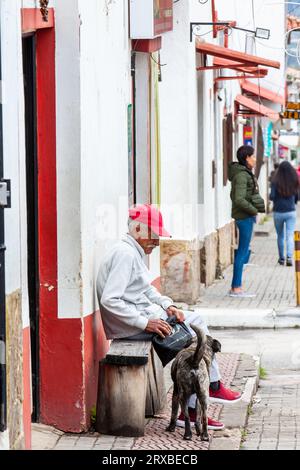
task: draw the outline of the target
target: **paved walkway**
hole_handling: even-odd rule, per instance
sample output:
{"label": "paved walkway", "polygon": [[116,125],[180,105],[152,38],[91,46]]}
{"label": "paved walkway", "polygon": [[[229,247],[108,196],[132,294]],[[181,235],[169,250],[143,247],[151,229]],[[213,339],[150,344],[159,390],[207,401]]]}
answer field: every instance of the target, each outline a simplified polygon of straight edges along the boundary
{"label": "paved walkway", "polygon": [[252,411],[249,417],[245,442],[244,442],[241,449],[252,450],[300,450],[300,378],[299,374],[295,375],[286,374],[280,375],[272,374],[265,380],[261,380],[258,394],[255,396]]}
{"label": "paved walkway", "polygon": [[230,289],[232,277],[232,265],[224,272],[224,279],[215,282],[215,284],[204,290],[201,301],[196,308],[243,309],[266,309],[273,308],[278,311],[285,310],[295,306],[295,272],[294,267],[279,266],[277,262],[278,257],[276,236],[271,218],[265,225],[264,231],[267,233],[258,236],[254,236],[251,247],[253,253],[250,260],[250,265],[245,267],[243,276],[244,288],[246,291],[256,294],[256,297],[252,299],[244,299],[232,298],[227,295]]}
{"label": "paved walkway", "polygon": [[[242,416],[242,421],[230,427],[236,427],[233,434],[227,429],[221,432],[209,431],[210,439],[209,443],[202,442],[194,433],[192,442],[183,440],[184,429],[179,428],[172,434],[166,432],[165,429],[169,423],[171,412],[171,388],[168,394],[168,401],[166,409],[159,415],[147,421],[145,432],[145,436],[140,438],[130,438],[102,435],[97,433],[83,434],[67,434],[50,427],[38,424],[34,424],[32,428],[33,440],[32,446],[33,450],[139,450],[208,450],[211,446],[218,447],[218,442],[223,443],[224,438],[227,446],[234,445],[237,451],[240,445],[241,435],[239,428],[245,426],[243,420],[249,403],[255,390],[254,383],[256,379],[257,369],[251,356],[247,356],[236,353],[221,353],[218,357],[223,383],[235,389],[244,392],[242,405],[245,410],[241,413],[241,408],[236,409],[232,407],[229,415],[223,414],[222,405],[209,405],[209,416],[215,419],[220,417],[229,423],[232,416]],[[166,381],[168,389],[170,388],[170,372],[166,367]]]}

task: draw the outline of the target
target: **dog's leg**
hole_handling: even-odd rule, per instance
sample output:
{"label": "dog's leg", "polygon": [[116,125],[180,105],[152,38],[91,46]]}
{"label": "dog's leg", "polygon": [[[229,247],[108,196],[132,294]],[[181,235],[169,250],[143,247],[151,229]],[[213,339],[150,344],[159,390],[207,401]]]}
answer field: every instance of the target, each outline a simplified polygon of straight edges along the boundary
{"label": "dog's leg", "polygon": [[192,438],[192,434],[190,420],[188,409],[188,398],[184,396],[185,397],[181,397],[180,401],[182,412],[184,413],[185,419],[185,430],[184,439],[187,440],[191,440]]}
{"label": "dog's leg", "polygon": [[172,399],[172,409],[171,420],[169,425],[166,429],[166,431],[170,432],[174,432],[176,427],[176,422],[178,414],[179,406],[179,397],[177,387],[174,386],[173,394]]}
{"label": "dog's leg", "polygon": [[199,398],[199,402],[201,410],[201,432],[200,436],[202,441],[209,441],[208,428],[207,415],[207,411],[208,403],[206,395],[202,391]]}
{"label": "dog's leg", "polygon": [[197,436],[199,436],[201,435],[202,427],[201,429],[202,424],[202,420],[200,403],[198,398],[197,397],[196,406],[196,411],[195,428]]}

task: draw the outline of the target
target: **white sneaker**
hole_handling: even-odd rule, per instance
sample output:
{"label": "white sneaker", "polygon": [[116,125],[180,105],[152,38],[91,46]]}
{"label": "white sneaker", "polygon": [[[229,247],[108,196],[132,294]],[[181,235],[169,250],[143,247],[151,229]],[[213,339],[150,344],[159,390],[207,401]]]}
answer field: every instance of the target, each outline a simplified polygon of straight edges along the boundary
{"label": "white sneaker", "polygon": [[242,291],[240,292],[235,292],[229,291],[228,296],[238,298],[255,298],[256,296],[256,294],[247,293]]}

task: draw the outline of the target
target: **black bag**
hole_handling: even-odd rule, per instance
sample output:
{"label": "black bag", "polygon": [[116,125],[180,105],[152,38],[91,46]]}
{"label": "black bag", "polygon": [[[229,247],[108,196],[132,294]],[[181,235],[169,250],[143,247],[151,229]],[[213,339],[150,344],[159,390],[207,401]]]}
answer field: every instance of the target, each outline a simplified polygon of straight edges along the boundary
{"label": "black bag", "polygon": [[186,325],[183,323],[178,323],[175,316],[167,318],[166,322],[169,323],[172,328],[172,333],[164,338],[163,338],[157,334],[153,336],[152,343],[154,348],[162,363],[164,368],[172,359],[174,359],[178,352],[187,347],[192,343],[192,339],[193,337]]}

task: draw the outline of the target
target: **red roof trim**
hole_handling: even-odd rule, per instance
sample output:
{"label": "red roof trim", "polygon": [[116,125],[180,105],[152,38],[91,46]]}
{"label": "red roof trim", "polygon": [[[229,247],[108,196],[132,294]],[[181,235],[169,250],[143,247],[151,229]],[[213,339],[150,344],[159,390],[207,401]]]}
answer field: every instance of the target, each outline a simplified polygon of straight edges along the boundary
{"label": "red roof trim", "polygon": [[196,52],[217,57],[224,59],[228,59],[242,63],[242,65],[251,66],[255,66],[262,65],[279,69],[281,67],[279,62],[248,54],[237,51],[220,46],[208,43],[204,43],[197,41],[196,44]]}
{"label": "red roof trim", "polygon": [[242,63],[226,59],[221,59],[217,57],[215,57],[213,62],[214,66],[217,66],[221,68],[226,68],[236,70],[245,73],[252,73],[256,74],[258,73],[261,75],[266,75],[268,74],[268,70],[264,68],[261,68],[257,66],[249,66]]}
{"label": "red roof trim", "polygon": [[[260,104],[261,103],[257,103],[251,99],[243,95],[237,95],[236,99],[235,97],[235,102],[239,105],[240,105],[252,111],[252,116],[254,112],[254,114],[260,116],[264,116],[269,118],[273,120],[277,120],[279,118],[279,114],[275,111],[272,109]],[[247,116],[247,112],[245,113],[241,113],[241,110],[238,110],[238,114],[246,114]]]}
{"label": "red roof trim", "polygon": [[252,94],[268,100],[272,102],[284,105],[285,103],[284,97],[268,89],[251,82],[247,81],[242,81],[241,86],[242,90],[248,92]]}

